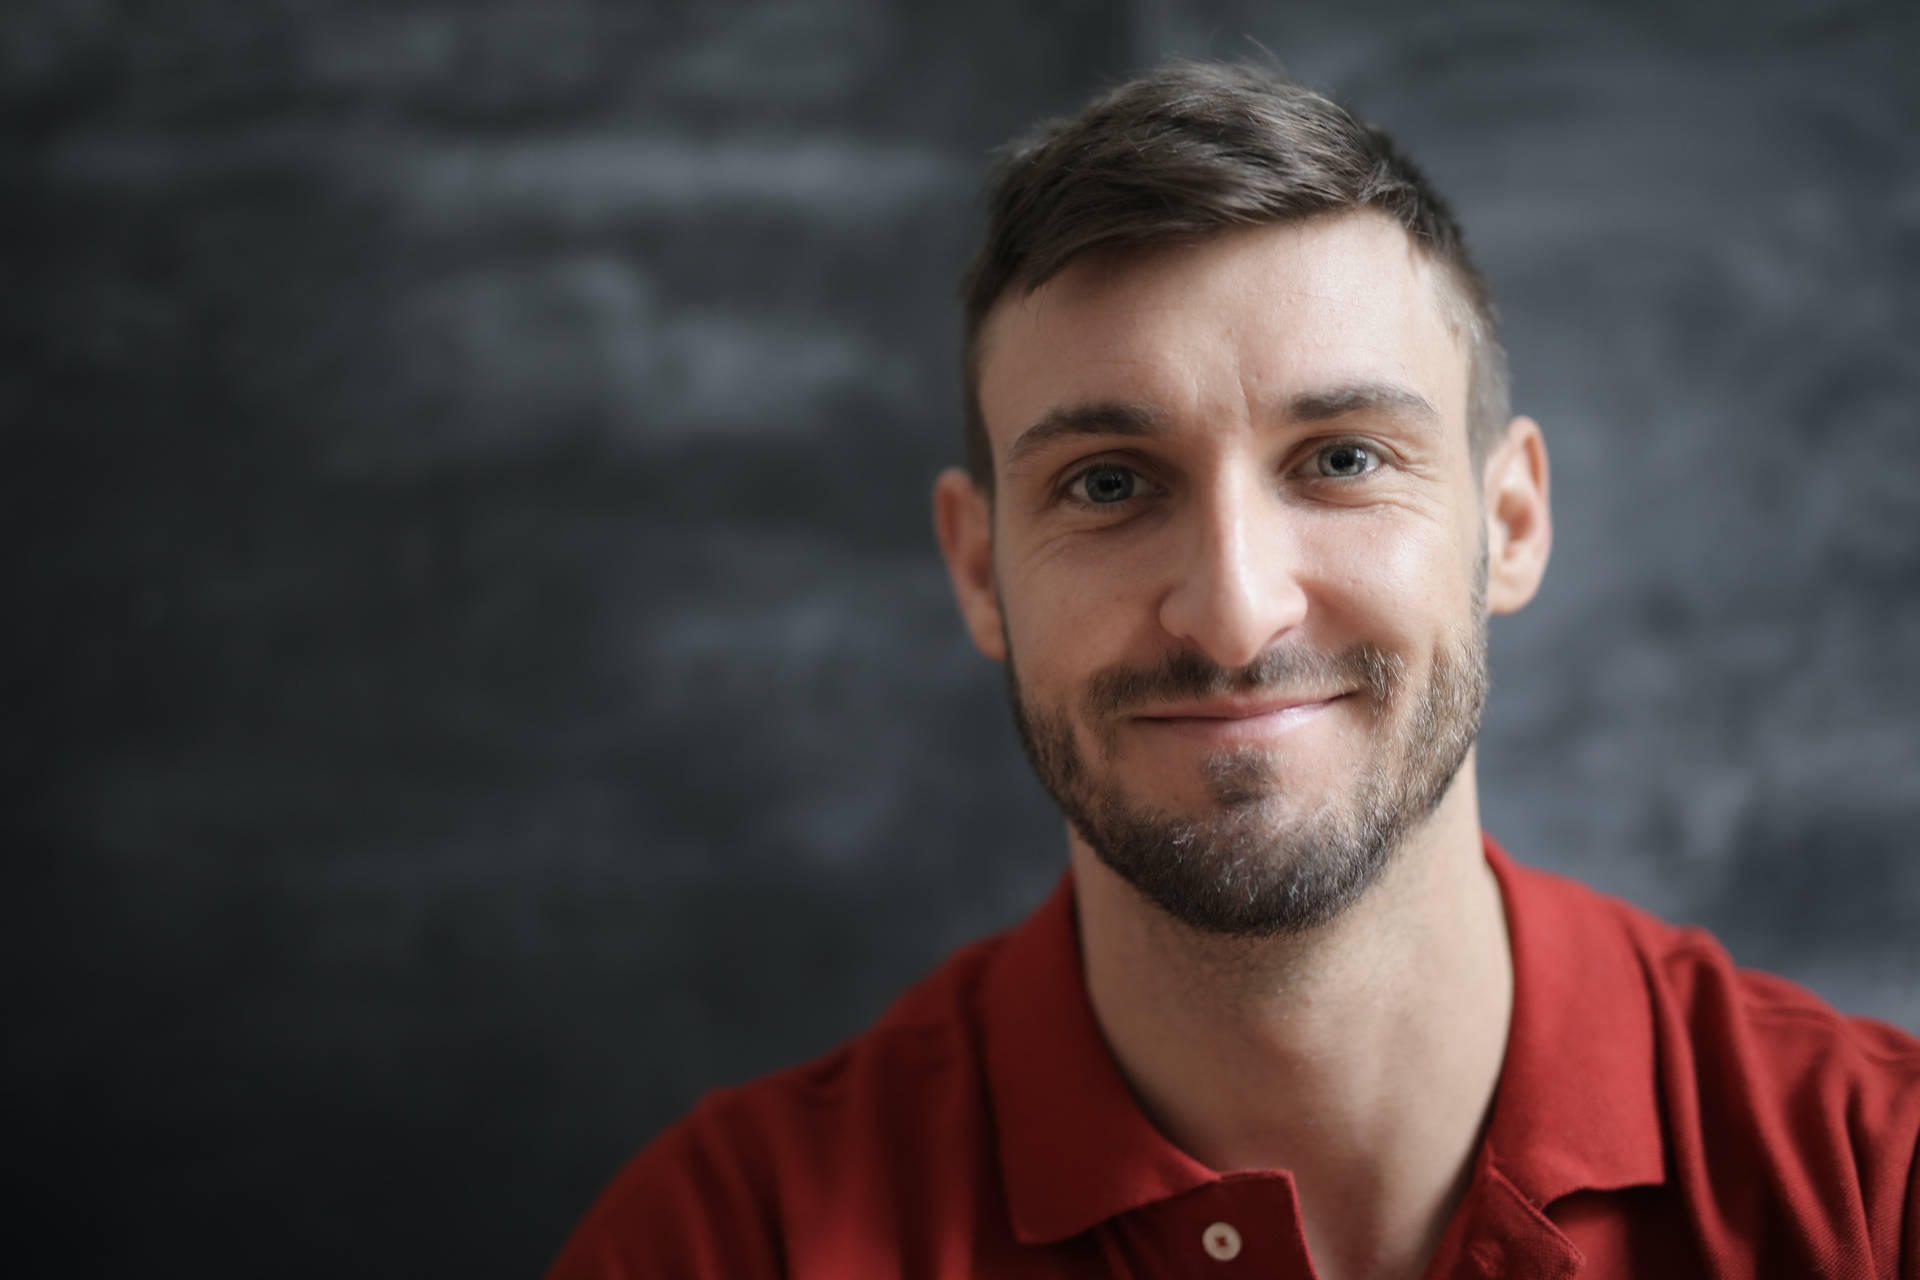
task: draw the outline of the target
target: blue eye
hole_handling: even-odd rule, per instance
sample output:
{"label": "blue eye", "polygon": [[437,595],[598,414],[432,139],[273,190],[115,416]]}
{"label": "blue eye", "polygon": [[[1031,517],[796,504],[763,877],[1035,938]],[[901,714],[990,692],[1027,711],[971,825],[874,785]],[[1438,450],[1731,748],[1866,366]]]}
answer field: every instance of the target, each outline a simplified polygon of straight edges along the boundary
{"label": "blue eye", "polygon": [[1374,469],[1379,464],[1371,451],[1363,445],[1352,443],[1341,443],[1323,447],[1316,456],[1319,475],[1331,478],[1350,478],[1364,474]]}
{"label": "blue eye", "polygon": [[1074,495],[1089,503],[1107,505],[1126,501],[1135,495],[1138,479],[1135,473],[1124,467],[1108,465],[1092,467],[1075,477],[1070,487]]}

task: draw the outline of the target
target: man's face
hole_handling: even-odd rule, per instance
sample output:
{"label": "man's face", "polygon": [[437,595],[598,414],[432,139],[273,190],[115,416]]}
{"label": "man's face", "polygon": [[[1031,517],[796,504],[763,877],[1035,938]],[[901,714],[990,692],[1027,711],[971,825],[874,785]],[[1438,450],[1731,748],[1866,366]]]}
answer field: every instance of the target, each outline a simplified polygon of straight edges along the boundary
{"label": "man's face", "polygon": [[1440,802],[1471,748],[1484,695],[1486,521],[1467,440],[1468,353],[1445,319],[1438,273],[1385,217],[1355,214],[1224,234],[1193,245],[1088,255],[1031,295],[1004,298],[982,332],[979,395],[997,466],[991,549],[993,580],[1017,723],[1040,777],[1094,853],[1164,909],[1198,928],[1245,935],[1299,930],[1328,920],[1366,889],[1406,834]]}

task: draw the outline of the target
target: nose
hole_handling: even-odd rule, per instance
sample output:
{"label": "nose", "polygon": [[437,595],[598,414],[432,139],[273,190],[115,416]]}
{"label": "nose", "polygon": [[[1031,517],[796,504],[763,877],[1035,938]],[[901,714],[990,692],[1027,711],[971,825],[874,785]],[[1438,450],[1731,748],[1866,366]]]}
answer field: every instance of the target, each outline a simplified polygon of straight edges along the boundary
{"label": "nose", "polygon": [[1161,626],[1172,637],[1224,667],[1239,668],[1250,663],[1306,617],[1308,596],[1302,582],[1299,531],[1270,486],[1257,478],[1223,477],[1195,502],[1178,524],[1173,579],[1160,603]]}

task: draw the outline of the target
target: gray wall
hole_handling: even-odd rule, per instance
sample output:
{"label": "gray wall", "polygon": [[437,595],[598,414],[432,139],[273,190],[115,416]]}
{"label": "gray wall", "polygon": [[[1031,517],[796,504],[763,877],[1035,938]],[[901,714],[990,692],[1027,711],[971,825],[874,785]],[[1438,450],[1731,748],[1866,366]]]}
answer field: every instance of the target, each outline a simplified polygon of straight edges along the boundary
{"label": "gray wall", "polygon": [[1007,730],[998,676],[961,638],[927,531],[928,481],[957,451],[954,281],[976,235],[982,154],[1022,124],[1169,53],[1276,57],[1396,132],[1454,198],[1504,303],[1520,404],[1548,427],[1560,539],[1544,595],[1497,627],[1482,768],[1488,826],[1520,855],[1717,929],[1742,961],[1790,973],[1840,1005],[1919,1029],[1920,674],[1920,302],[1920,22],[1900,4],[1693,6],[1641,4],[972,4],[178,3],[141,10],[80,0],[16,6],[0,29],[3,154],[6,626],[8,1209],[79,1275],[172,1259],[235,1275],[531,1274],[618,1163],[703,1090],[827,1049],[958,942],[1018,918],[1060,872],[1062,836]]}

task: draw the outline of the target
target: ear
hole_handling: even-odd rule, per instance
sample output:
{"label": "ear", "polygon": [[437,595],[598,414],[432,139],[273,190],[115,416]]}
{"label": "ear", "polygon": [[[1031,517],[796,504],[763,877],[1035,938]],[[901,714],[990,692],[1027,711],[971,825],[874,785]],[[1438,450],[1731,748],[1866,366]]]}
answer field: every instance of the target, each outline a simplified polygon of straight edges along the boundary
{"label": "ear", "polygon": [[992,515],[989,501],[963,469],[949,467],[937,478],[932,497],[935,530],[964,623],[976,647],[989,658],[1003,662],[1006,656],[1003,623],[992,562]]}
{"label": "ear", "polygon": [[1534,420],[1515,416],[1487,459],[1483,471],[1488,557],[1487,603],[1491,613],[1514,613],[1526,605],[1536,594],[1548,560],[1552,542],[1548,462],[1542,431]]}

